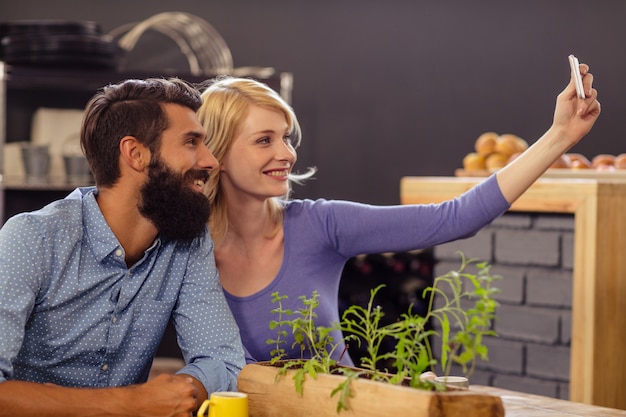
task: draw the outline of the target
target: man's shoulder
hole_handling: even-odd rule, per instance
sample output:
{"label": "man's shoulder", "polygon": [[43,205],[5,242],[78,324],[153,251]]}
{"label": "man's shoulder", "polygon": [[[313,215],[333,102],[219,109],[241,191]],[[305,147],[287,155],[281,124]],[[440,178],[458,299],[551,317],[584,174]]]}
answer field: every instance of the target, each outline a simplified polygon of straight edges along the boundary
{"label": "man's shoulder", "polygon": [[7,221],[7,224],[15,224],[36,226],[51,229],[67,227],[69,222],[79,221],[82,217],[83,200],[86,194],[78,188],[63,199],[56,200],[39,209],[32,211],[17,214]]}
{"label": "man's shoulder", "polygon": [[214,245],[207,225],[203,231],[196,237],[190,240],[170,240],[164,239],[162,242],[163,247],[170,247],[180,254],[185,253],[190,254],[192,253],[197,254],[199,253],[205,255],[212,253]]}

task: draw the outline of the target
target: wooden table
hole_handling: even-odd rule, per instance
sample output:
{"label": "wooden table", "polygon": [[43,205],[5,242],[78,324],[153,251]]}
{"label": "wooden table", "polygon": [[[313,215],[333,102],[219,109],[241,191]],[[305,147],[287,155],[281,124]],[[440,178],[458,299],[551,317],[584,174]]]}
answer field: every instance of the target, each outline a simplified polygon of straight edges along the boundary
{"label": "wooden table", "polygon": [[504,406],[506,417],[604,417],[626,416],[626,411],[563,400],[506,390],[493,387],[471,385],[470,390],[493,395],[500,396]]}
{"label": "wooden table", "polygon": [[[621,409],[626,409],[626,173],[621,179],[595,174],[582,179],[568,178],[542,178],[530,187],[511,207],[511,211],[554,213],[572,213],[575,219],[574,248],[571,357],[570,362],[570,399],[577,402]],[[470,189],[485,178],[455,177],[404,177],[401,182],[401,200],[402,204],[435,203],[451,199]]]}

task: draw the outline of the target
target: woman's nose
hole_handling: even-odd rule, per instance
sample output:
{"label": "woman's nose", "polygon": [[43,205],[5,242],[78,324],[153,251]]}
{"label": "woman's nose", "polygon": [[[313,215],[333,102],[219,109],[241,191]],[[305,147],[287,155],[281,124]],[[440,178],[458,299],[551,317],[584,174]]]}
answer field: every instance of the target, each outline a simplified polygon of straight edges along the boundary
{"label": "woman's nose", "polygon": [[284,160],[288,161],[293,165],[297,159],[297,155],[295,150],[294,149],[290,144],[286,142],[282,142],[282,145],[280,145],[279,151],[277,155],[279,160]]}

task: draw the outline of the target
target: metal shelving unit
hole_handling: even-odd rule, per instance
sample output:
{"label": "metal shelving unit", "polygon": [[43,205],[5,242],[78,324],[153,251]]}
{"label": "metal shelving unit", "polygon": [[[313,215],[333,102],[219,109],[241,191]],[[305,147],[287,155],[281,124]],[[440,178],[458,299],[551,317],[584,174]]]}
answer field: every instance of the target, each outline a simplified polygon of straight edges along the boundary
{"label": "metal shelving unit", "polygon": [[[6,171],[4,164],[4,148],[7,143],[31,140],[31,118],[37,109],[43,107],[71,109],[82,109],[97,90],[105,85],[131,78],[164,77],[178,77],[193,83],[199,83],[212,77],[208,76],[198,77],[183,73],[160,72],[146,73],[91,69],[87,70],[16,66],[12,66],[0,61],[0,227],[8,217],[20,211],[37,209],[52,200],[61,198],[79,184],[69,184],[61,180],[52,178],[47,182],[35,184],[29,183],[22,177],[17,177]],[[267,77],[257,77],[252,74],[248,75],[266,83],[280,93],[287,101],[291,102],[293,79],[291,73],[283,72]]]}

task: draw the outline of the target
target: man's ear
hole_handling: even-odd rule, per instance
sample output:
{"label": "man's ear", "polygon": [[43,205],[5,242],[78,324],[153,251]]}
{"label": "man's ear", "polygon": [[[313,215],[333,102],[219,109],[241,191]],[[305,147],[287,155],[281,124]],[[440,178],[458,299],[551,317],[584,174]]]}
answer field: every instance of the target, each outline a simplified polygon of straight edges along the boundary
{"label": "man's ear", "polygon": [[137,171],[142,171],[150,164],[151,155],[149,150],[133,136],[125,136],[120,141],[120,151],[121,161],[131,168]]}

